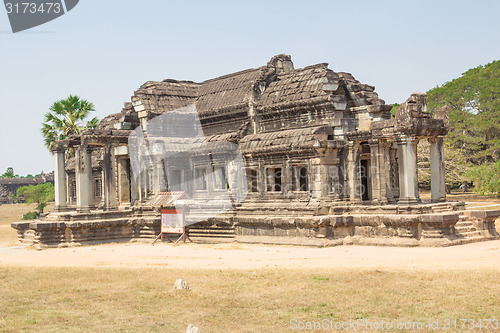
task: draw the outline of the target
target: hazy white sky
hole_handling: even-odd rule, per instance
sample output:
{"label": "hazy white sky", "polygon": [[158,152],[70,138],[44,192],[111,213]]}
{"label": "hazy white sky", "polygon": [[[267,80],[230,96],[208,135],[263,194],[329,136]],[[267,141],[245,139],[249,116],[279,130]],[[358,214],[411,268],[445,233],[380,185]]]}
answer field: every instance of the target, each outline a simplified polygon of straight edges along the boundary
{"label": "hazy white sky", "polygon": [[141,1],[82,0],[73,10],[58,19],[25,32],[12,34],[5,9],[0,8],[0,174],[11,165],[19,175],[53,171],[53,157],[44,146],[40,130],[44,114],[54,101],[75,94],[95,103],[98,118],[117,112],[144,81],[169,78],[201,81],[236,71],[265,65],[272,56],[281,53],[290,54],[296,68],[327,61],[331,70],[350,72],[361,82],[374,85],[378,93],[387,103],[402,102],[414,91],[422,92],[457,77],[468,69],[500,58],[500,1],[491,0],[461,1],[403,1],[333,1],[176,1],[155,0]]}

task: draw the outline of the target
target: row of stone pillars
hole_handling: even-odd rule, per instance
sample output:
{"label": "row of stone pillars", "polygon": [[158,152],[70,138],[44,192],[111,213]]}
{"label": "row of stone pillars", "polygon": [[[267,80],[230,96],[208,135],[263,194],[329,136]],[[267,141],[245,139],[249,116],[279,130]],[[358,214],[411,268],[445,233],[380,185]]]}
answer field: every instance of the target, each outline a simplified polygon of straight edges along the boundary
{"label": "row of stone pillars", "polygon": [[[75,166],[76,188],[76,197],[77,211],[83,213],[90,212],[91,203],[93,203],[92,188],[92,171],[91,150],[88,146],[75,150]],[[65,165],[65,149],[61,148],[57,148],[54,152],[55,162],[55,211],[63,211],[67,210],[66,178]]]}
{"label": "row of stone pillars", "polygon": [[[92,190],[93,175],[92,177],[92,148],[85,146],[75,149],[75,167],[76,189],[76,206],[77,212],[84,213],[88,213],[94,206],[94,193]],[[55,187],[55,211],[64,211],[68,209],[66,188],[65,152],[65,148],[57,148],[53,151],[55,160],[55,169],[54,173]],[[104,147],[103,162],[103,182],[104,210],[114,209],[118,207],[116,192],[116,187],[113,181],[112,158],[111,146],[108,144]]]}
{"label": "row of stone pillars", "polygon": [[[395,200],[390,177],[391,169],[395,167],[390,155],[392,140],[370,140],[368,143],[370,147],[369,179],[369,188],[362,188],[361,173],[360,142],[354,142],[348,143],[347,165],[348,175],[347,193],[351,202],[362,201],[362,191],[370,190],[372,203],[393,203]],[[418,186],[417,147],[418,140],[413,136],[400,136],[396,142],[397,146],[399,186],[399,204],[415,204],[420,202]],[[431,202],[437,202],[446,201],[445,172],[443,147],[443,137],[428,138],[430,144],[431,192]]]}
{"label": "row of stone pillars", "polygon": [[[418,186],[417,151],[417,141],[415,137],[409,136],[403,136],[398,141],[399,176],[400,196],[400,203],[405,204],[412,204],[420,202]],[[441,202],[446,200],[445,170],[444,159],[444,150],[443,137],[428,138],[430,145],[430,158],[431,180],[431,202]]]}

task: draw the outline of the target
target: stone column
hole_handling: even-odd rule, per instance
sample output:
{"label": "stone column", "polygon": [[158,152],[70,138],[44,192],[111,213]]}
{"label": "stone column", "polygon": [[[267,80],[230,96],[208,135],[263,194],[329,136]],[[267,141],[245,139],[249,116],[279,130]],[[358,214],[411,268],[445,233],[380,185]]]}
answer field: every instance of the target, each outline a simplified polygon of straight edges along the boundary
{"label": "stone column", "polygon": [[399,199],[400,194],[399,179],[399,167],[398,154],[397,143],[395,142],[389,147],[389,151],[390,157],[389,156],[390,168],[390,183],[394,200],[397,202]]}
{"label": "stone column", "polygon": [[111,144],[106,144],[104,148],[103,161],[103,166],[104,182],[103,186],[104,204],[104,210],[111,210],[117,208],[116,195],[116,187],[114,184],[115,176],[113,171],[112,158],[112,149]]}
{"label": "stone column", "polygon": [[417,148],[419,141],[418,137],[414,142],[412,146],[413,150],[413,154],[415,161],[415,170],[416,180],[414,185],[415,187],[414,192],[418,203],[421,203],[421,200],[419,196],[419,192],[418,175],[418,157]]}
{"label": "stone column", "polygon": [[415,204],[419,202],[418,187],[417,162],[415,137],[409,136],[401,136],[398,141],[398,150],[399,172],[399,178],[400,196],[398,204]]}
{"label": "stone column", "polygon": [[82,147],[76,150],[75,163],[76,180],[77,190],[77,211],[81,213],[85,213],[90,212],[90,208],[92,192],[92,176],[91,153],[91,149],[88,147]]}
{"label": "stone column", "polygon": [[65,148],[58,148],[53,151],[55,162],[54,176],[55,192],[55,211],[62,211],[66,210],[67,206],[66,182],[65,161]]}
{"label": "stone column", "polygon": [[136,175],[132,174],[131,177],[135,179],[134,183],[136,184],[137,190],[137,200],[138,202],[142,202],[143,200],[143,191],[142,172],[142,168],[139,168],[139,175]]}
{"label": "stone column", "polygon": [[355,174],[355,166],[354,147],[354,143],[349,141],[346,145],[346,146],[348,150],[347,155],[347,177],[348,181],[347,184],[346,189],[348,192],[348,196],[350,201],[355,201],[355,180],[354,182]]}
{"label": "stone column", "polygon": [[370,146],[370,176],[369,178],[371,182],[371,199],[372,203],[380,203],[383,198],[381,194],[381,183],[380,179],[381,169],[381,165],[380,161],[381,161],[379,149],[379,144],[378,140],[370,140],[369,144]]}
{"label": "stone column", "polygon": [[444,160],[444,154],[443,137],[428,138],[428,140],[430,143],[430,158],[431,180],[431,202],[442,202],[446,201],[445,169]]}
{"label": "stone column", "polygon": [[330,165],[326,166],[331,180],[331,183],[333,198],[336,202],[337,201],[341,200],[343,192],[343,185],[341,182],[341,176],[339,163],[335,165]]}
{"label": "stone column", "polygon": [[[311,197],[316,198],[326,197],[327,193],[326,182],[327,182],[326,178],[325,167],[324,165],[318,164],[320,163],[319,159],[313,159],[309,165],[307,166],[308,174],[306,175],[308,178],[309,192],[311,193]],[[297,174],[297,179],[299,179],[301,175]],[[298,185],[300,187],[300,180]]]}
{"label": "stone column", "polygon": [[347,161],[348,152],[347,149],[342,149],[340,152],[339,164],[338,165],[339,184],[340,196],[340,200],[346,201],[349,200],[348,178]]}
{"label": "stone column", "polygon": [[133,173],[131,169],[129,173],[130,191],[130,203],[132,207],[138,199],[139,195],[138,192],[137,183],[136,181]]}
{"label": "stone column", "polygon": [[348,150],[349,148],[347,164],[349,183],[349,196],[351,202],[361,202],[361,193],[360,188],[361,186],[359,170],[359,156],[358,151],[359,147],[359,143],[348,143]]}
{"label": "stone column", "polygon": [[258,193],[262,196],[266,195],[266,173],[265,164],[261,161],[260,160],[258,165],[257,172],[257,183]]}
{"label": "stone column", "polygon": [[395,203],[391,180],[391,153],[390,153],[393,142],[391,141],[382,141],[381,144],[382,155],[382,159],[381,163],[383,166],[381,173],[381,185],[382,189],[385,189],[385,196],[386,200],[390,203]]}
{"label": "stone column", "polygon": [[148,166],[150,165],[146,163],[144,163],[141,170],[141,176],[143,187],[143,201],[147,200],[148,199],[149,189],[150,191],[149,177],[148,175],[150,171],[150,170]]}

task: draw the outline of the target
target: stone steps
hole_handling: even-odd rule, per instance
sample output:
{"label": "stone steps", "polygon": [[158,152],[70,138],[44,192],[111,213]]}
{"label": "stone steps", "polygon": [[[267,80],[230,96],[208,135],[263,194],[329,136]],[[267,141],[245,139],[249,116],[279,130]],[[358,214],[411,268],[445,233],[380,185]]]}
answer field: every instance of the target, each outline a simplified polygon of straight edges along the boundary
{"label": "stone steps", "polygon": [[475,232],[476,230],[477,229],[473,226],[458,226],[460,227],[455,227],[456,232],[463,234],[469,232]]}
{"label": "stone steps", "polygon": [[221,242],[234,241],[235,237],[235,233],[234,228],[230,227],[215,227],[213,226],[209,227],[189,226],[188,229],[188,235],[193,241],[204,242]]}
{"label": "stone steps", "polygon": [[21,239],[19,239],[21,244],[26,245],[30,245],[34,244],[35,240],[35,231],[31,230],[29,230],[24,233],[24,237]]}
{"label": "stone steps", "polygon": [[217,243],[226,243],[235,242],[235,238],[234,237],[230,238],[226,237],[205,237],[193,236],[189,236],[190,240],[197,243],[212,243],[210,244]]}
{"label": "stone steps", "polygon": [[490,239],[480,236],[479,237],[475,237],[459,239],[457,243],[461,245],[468,244],[485,241]]}
{"label": "stone steps", "polygon": [[473,231],[460,232],[460,235],[466,238],[483,237],[480,231],[475,230],[471,230]]}
{"label": "stone steps", "polygon": [[438,213],[449,212],[453,211],[453,205],[451,205],[447,203],[437,203],[439,204],[435,204],[432,206],[432,210],[434,213]]}
{"label": "stone steps", "polygon": [[460,236],[466,237],[469,233],[474,232],[478,231],[477,230],[473,223],[462,218],[466,216],[464,216],[460,215],[459,220],[455,225],[455,229],[456,233]]}
{"label": "stone steps", "polygon": [[455,230],[460,233],[468,232],[472,231],[476,231],[476,228],[472,222],[468,221],[466,217],[464,216],[460,216],[458,221],[455,226]]}
{"label": "stone steps", "polygon": [[435,213],[449,212],[451,210],[446,206],[444,207],[433,207],[432,211]]}
{"label": "stone steps", "polygon": [[57,222],[59,221],[59,217],[58,215],[50,214],[43,218],[44,223],[45,221],[48,222]]}
{"label": "stone steps", "polygon": [[477,230],[476,226],[471,222],[469,221],[467,216],[461,214],[458,221],[455,226],[455,230],[457,238],[460,242],[460,244],[467,244],[487,240],[487,238],[482,235],[481,231]]}

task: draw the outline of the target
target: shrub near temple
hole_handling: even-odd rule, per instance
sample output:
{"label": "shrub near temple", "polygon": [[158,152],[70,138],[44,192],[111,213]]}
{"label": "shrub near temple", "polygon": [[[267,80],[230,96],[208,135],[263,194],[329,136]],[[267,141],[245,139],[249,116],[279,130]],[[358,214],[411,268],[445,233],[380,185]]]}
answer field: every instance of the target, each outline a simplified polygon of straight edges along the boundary
{"label": "shrub near temple", "polygon": [[466,176],[467,177],[474,182],[475,190],[477,192],[481,195],[488,193],[495,193],[500,194],[500,178],[498,177],[500,174],[500,161],[495,162],[497,163],[479,165],[472,168],[467,171]]}
{"label": "shrub near temple", "polygon": [[36,203],[37,207],[38,215],[42,214],[44,209],[50,201],[53,201],[55,193],[53,183],[45,183],[34,186],[32,185],[20,187],[17,191],[17,197],[24,197],[26,204]]}
{"label": "shrub near temple", "polygon": [[39,218],[39,216],[38,212],[37,212],[32,211],[27,213],[22,216],[22,220],[34,220]]}

